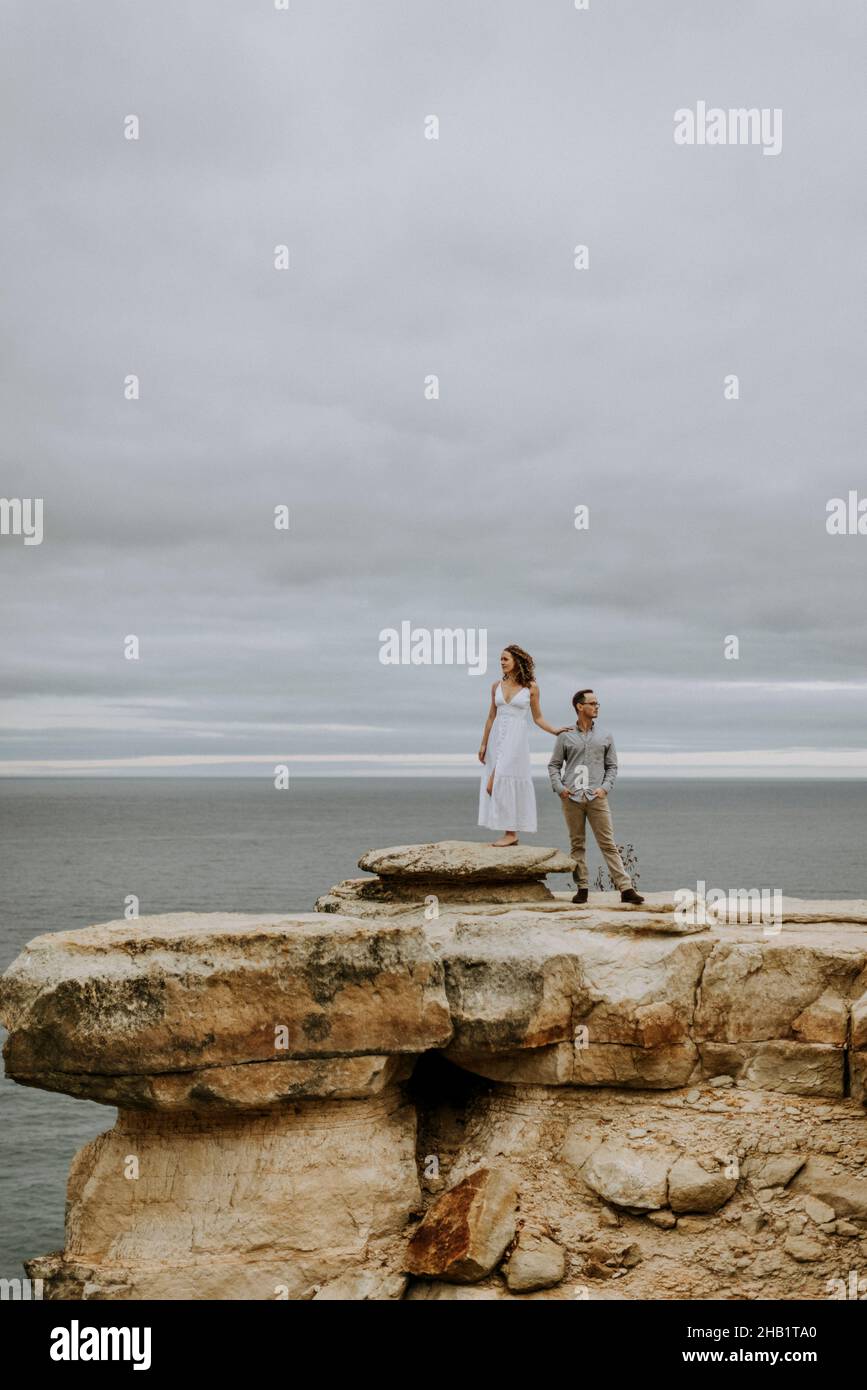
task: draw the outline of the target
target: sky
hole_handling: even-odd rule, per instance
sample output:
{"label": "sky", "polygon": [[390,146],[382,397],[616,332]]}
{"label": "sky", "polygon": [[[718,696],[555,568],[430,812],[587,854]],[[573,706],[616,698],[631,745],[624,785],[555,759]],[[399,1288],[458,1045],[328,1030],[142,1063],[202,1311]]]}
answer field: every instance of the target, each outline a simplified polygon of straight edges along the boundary
{"label": "sky", "polygon": [[[0,774],[272,775],[275,762],[330,775],[472,771],[502,645],[517,642],[534,655],[545,719],[569,724],[573,691],[592,684],[626,769],[639,774],[864,776],[867,535],[827,533],[829,499],[867,496],[864,456],[865,226],[863,54],[867,12],[856,0],[820,7],[797,0],[606,0],[435,0],[305,0],[91,5],[11,0],[3,48],[3,435],[0,497],[44,499],[42,544],[0,534]],[[782,148],[675,144],[675,112],[699,104],[781,111]],[[382,633],[401,624],[487,633],[487,668],[381,663]],[[535,729],[531,748],[541,768],[552,740]]]}

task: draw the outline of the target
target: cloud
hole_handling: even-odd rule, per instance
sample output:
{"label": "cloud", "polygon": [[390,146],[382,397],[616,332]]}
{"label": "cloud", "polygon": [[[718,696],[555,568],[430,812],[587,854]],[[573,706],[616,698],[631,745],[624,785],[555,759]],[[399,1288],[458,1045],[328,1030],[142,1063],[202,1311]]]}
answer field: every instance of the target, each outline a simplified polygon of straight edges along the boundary
{"label": "cloud", "polygon": [[[326,746],[372,756],[476,748],[488,692],[461,672],[381,667],[377,633],[408,618],[416,625],[486,627],[494,667],[499,644],[518,640],[537,656],[545,713],[562,719],[578,682],[596,681],[620,745],[636,754],[797,747],[815,725],[817,746],[846,755],[862,737],[866,538],[827,536],[824,504],[864,479],[859,408],[864,340],[863,201],[853,191],[867,118],[852,55],[864,42],[867,17],[853,6],[816,19],[775,0],[756,13],[673,3],[621,11],[442,0],[436,13],[385,0],[375,10],[330,2],[281,12],[214,1],[205,17],[162,0],[97,10],[48,0],[36,12],[14,9],[1,61],[12,114],[5,168],[5,320],[16,349],[5,362],[3,495],[45,498],[45,543],[33,548],[0,537],[4,668],[0,691],[15,715],[0,737],[0,758],[37,766],[141,755],[184,759],[199,739],[217,739],[249,758],[285,739],[293,757]],[[786,148],[774,161],[747,149],[677,149],[671,114],[697,98],[783,108]],[[740,376],[741,400],[723,401],[724,374]],[[141,116],[141,140],[122,139],[126,113]],[[140,637],[141,661],[122,659],[126,634]],[[571,266],[577,242],[590,245],[589,271]],[[290,246],[290,270],[273,270],[273,247]],[[574,531],[576,504],[591,507],[590,531]],[[740,661],[723,661],[726,635],[740,636]],[[290,531],[274,531],[276,504],[290,506]],[[440,115],[440,141],[422,138],[428,113]],[[122,397],[128,372],[141,380],[139,401]],[[423,399],[427,374],[439,375],[440,400]]]}

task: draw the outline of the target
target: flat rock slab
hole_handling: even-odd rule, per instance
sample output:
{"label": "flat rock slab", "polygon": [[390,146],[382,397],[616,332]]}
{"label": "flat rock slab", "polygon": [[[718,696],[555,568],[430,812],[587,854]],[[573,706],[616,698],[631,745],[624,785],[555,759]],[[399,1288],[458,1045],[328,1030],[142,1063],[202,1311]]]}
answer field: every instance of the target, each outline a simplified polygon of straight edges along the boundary
{"label": "flat rock slab", "polygon": [[358,862],[358,867],[383,878],[411,878],[457,880],[464,882],[496,882],[541,878],[550,873],[572,873],[574,860],[559,848],[541,847],[521,843],[513,847],[495,848],[480,842],[443,841],[428,844],[399,846],[367,852]]}
{"label": "flat rock slab", "polygon": [[296,1059],[221,1067],[198,1068],[188,1071],[122,1075],[38,1072],[32,1079],[23,1074],[13,1077],[20,1082],[129,1110],[193,1111],[206,1112],[279,1109],[301,1099],[346,1100],[378,1095],[411,1075],[415,1060],[414,1056],[364,1056],[296,1060]]}
{"label": "flat rock slab", "polygon": [[441,904],[455,904],[461,907],[477,903],[483,911],[492,905],[552,904],[555,898],[542,879],[523,879],[492,883],[475,881],[456,881],[400,877],[370,878],[343,880],[316,901],[315,911],[335,911],[357,916],[372,905],[377,911],[384,907],[425,907],[431,894]]}
{"label": "flat rock slab", "polygon": [[[0,980],[0,1017],[10,1032],[4,1051],[8,1072],[14,1079],[58,1089],[64,1073],[126,1076],[306,1059],[418,1053],[449,1041],[452,1031],[441,965],[419,923],[363,922],[351,918],[306,914],[293,917],[181,913],[109,923],[81,930],[44,935],[32,940]],[[81,1094],[80,1081],[72,1080],[72,1094]]]}
{"label": "flat rock slab", "polygon": [[[867,925],[867,900],[819,900],[791,898],[783,896],[779,902],[781,923],[792,925],[808,925],[828,923],[853,926]],[[715,907],[713,911],[717,924],[732,926],[762,923],[759,899],[754,897],[750,902],[746,890],[731,889],[726,902]],[[686,903],[672,892],[645,892],[638,886],[644,899],[646,912],[673,914]],[[618,892],[590,892],[585,910],[636,911],[627,904],[622,904]],[[558,892],[553,895],[558,902],[568,902],[572,893]],[[707,914],[707,925],[714,925],[709,908]],[[775,902],[772,897],[770,901],[772,910]]]}
{"label": "flat rock slab", "polygon": [[20,1082],[135,1109],[269,1108],[305,1096],[340,1099],[373,1095],[404,1076],[386,1060],[439,1049],[463,1068],[508,1084],[672,1089],[701,1078],[725,1076],[741,1086],[832,1098],[867,1095],[864,1049],[853,1044],[867,1034],[867,927],[840,923],[801,925],[764,938],[751,927],[717,926],[694,935],[660,930],[672,914],[641,911],[555,912],[522,907],[441,911],[438,917],[320,915],[172,914],[47,935],[33,940],[0,981],[0,1017],[11,1032],[5,1050],[8,1075]]}

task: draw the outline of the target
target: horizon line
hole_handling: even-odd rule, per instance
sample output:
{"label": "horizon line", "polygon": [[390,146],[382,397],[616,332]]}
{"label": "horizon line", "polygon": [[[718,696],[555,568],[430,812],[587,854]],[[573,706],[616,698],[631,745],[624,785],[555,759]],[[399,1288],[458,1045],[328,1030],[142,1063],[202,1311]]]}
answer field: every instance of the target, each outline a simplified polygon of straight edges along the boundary
{"label": "horizon line", "polygon": [[[312,776],[333,776],[335,767],[352,768],[351,776],[392,775],[481,775],[477,756],[466,753],[346,753],[262,754],[153,754],[108,758],[29,759],[0,759],[0,777],[44,777],[119,771],[146,774],[156,769],[231,768],[290,765],[305,767]],[[712,770],[723,776],[794,776],[799,772],[841,780],[867,776],[867,749],[826,750],[794,747],[773,749],[658,752],[623,752],[618,755],[619,767],[640,777],[668,773],[677,776],[695,776]],[[536,752],[531,754],[531,766],[538,770],[547,766],[548,754]]]}

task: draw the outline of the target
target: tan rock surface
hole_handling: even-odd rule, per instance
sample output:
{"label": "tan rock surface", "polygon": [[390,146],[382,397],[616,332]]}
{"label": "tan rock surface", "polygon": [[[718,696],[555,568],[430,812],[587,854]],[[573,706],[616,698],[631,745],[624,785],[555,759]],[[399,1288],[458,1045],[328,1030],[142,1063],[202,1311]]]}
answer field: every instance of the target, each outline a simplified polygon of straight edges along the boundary
{"label": "tan rock surface", "polygon": [[644,1049],[620,1044],[603,1043],[585,1047],[569,1043],[490,1054],[462,1050],[451,1045],[445,1052],[449,1059],[466,1070],[496,1081],[514,1084],[545,1084],[555,1086],[619,1086],[632,1089],[670,1088],[686,1085],[697,1066],[699,1055],[696,1044],[685,1042]]}
{"label": "tan rock surface", "polygon": [[[851,1010],[852,1033],[851,1044],[854,1049],[867,1050],[867,991],[858,994],[858,997],[853,999]],[[862,982],[859,978],[858,985],[860,986]]]}
{"label": "tan rock surface", "polygon": [[508,1289],[514,1293],[526,1293],[554,1286],[563,1279],[566,1268],[566,1253],[562,1246],[543,1234],[523,1230],[503,1268]]}
{"label": "tan rock surface", "polygon": [[690,1155],[683,1155],[672,1165],[668,1175],[668,1203],[673,1212],[707,1213],[716,1211],[728,1200],[737,1186],[738,1178],[734,1171],[738,1165],[730,1165],[727,1170],[712,1162],[702,1163]]}
{"label": "tan rock surface", "polygon": [[371,1243],[399,1237],[420,1197],[415,1162],[416,1113],[395,1090],[379,1098],[356,1101],[306,1101],[266,1115],[212,1116],[120,1113],[115,1127],[85,1146],[74,1159],[68,1185],[65,1255],[55,1279],[86,1277],[89,1298],[114,1287],[123,1298],[269,1299],[314,1297],[316,1287],[362,1266]]}
{"label": "tan rock surface", "polygon": [[411,1075],[415,1059],[411,1056],[392,1055],[291,1060],[138,1075],[101,1075],[90,1073],[38,1073],[34,1079],[18,1076],[20,1082],[131,1110],[202,1111],[281,1108],[288,1102],[306,1098],[329,1099],[357,1099],[378,1094]]}
{"label": "tan rock surface", "polygon": [[704,1039],[733,1042],[792,1038],[795,1021],[818,1009],[820,999],[823,1015],[847,1016],[851,992],[867,961],[866,947],[814,933],[807,937],[782,933],[763,942],[747,941],[717,942],[708,959],[701,982],[701,997],[696,1013],[696,1025]]}
{"label": "tan rock surface", "polygon": [[[18,1080],[120,1106],[116,1127],[80,1151],[70,1175],[66,1250],[28,1263],[54,1298],[530,1299],[827,1298],[829,1282],[867,1253],[867,915],[862,904],[785,904],[782,931],[742,922],[691,928],[676,921],[672,895],[652,894],[643,909],[624,908],[613,895],[593,895],[587,909],[548,894],[540,864],[491,885],[479,877],[479,846],[426,846],[385,877],[339,884],[332,905],[357,903],[358,915],[175,914],[38,937],[2,977],[0,1011],[10,1027],[6,1069]],[[543,1289],[520,1263],[536,1244],[560,1282]],[[431,849],[451,874],[426,903]],[[420,1241],[432,1258],[408,1265],[407,1247]]]}
{"label": "tan rock surface", "polygon": [[542,878],[549,873],[572,873],[574,861],[563,850],[520,843],[514,847],[494,848],[484,842],[443,841],[429,844],[398,846],[386,849],[368,851],[358,862],[358,867],[381,877],[414,878],[493,882]]}
{"label": "tan rock surface", "polygon": [[667,1186],[668,1174],[675,1156],[671,1149],[664,1147],[639,1148],[619,1140],[609,1139],[592,1152],[582,1169],[583,1180],[602,1197],[616,1206],[645,1211],[658,1209],[668,1204]]}
{"label": "tan rock surface", "polygon": [[420,925],[400,922],[376,924],[305,914],[290,918],[236,914],[172,914],[41,936],[30,942],[0,981],[0,1017],[11,1034],[4,1049],[7,1072],[18,1080],[50,1073],[54,1087],[64,1072],[122,1075],[181,1071],[289,1059],[420,1052],[449,1040],[451,1030],[440,965]]}
{"label": "tan rock surface", "polygon": [[821,1095],[835,1097],[844,1095],[845,1055],[843,1049],[821,1044],[803,1044],[785,1041],[731,1044],[699,1042],[704,1074],[709,1077],[724,1072],[736,1078],[739,1084],[796,1095]]}
{"label": "tan rock surface", "polygon": [[[664,1206],[665,1225],[611,1204],[585,1182],[581,1170],[591,1154],[608,1141],[670,1152],[708,1164],[736,1161],[744,1173],[751,1162],[792,1161],[792,1145],[807,1158],[823,1158],[825,1145],[840,1147],[841,1163],[823,1159],[841,1170],[840,1183],[857,1181],[867,1162],[867,1129],[863,1110],[852,1102],[804,1097],[793,1104],[788,1096],[744,1089],[719,1094],[702,1085],[694,1102],[686,1102],[687,1091],[647,1092],[599,1089],[593,1092],[528,1085],[501,1087],[478,1093],[468,1090],[460,1124],[454,1125],[454,1101],[445,1109],[422,1107],[419,1153],[438,1153],[446,1183],[493,1155],[503,1155],[520,1180],[520,1218],[528,1228],[547,1229],[569,1254],[563,1282],[549,1290],[517,1297],[585,1299],[828,1299],[828,1280],[851,1268],[858,1250],[867,1250],[867,1221],[856,1222],[861,1236],[818,1233],[824,1250],[820,1260],[798,1263],[785,1250],[789,1216],[800,1207],[792,1187],[757,1191],[751,1178],[740,1177],[728,1200],[716,1212],[676,1217]],[[616,1256],[615,1243],[624,1257],[631,1244],[639,1246],[640,1260],[630,1268],[616,1261],[601,1278],[593,1277],[591,1252],[600,1246]],[[502,1266],[474,1287],[479,1298],[507,1298]],[[405,1297],[448,1297],[439,1284],[413,1280]]]}
{"label": "tan rock surface", "polygon": [[407,878],[343,880],[316,901],[316,912],[336,912],[352,916],[401,915],[414,908],[421,912],[435,901],[437,905],[466,907],[476,905],[486,911],[491,905],[512,906],[550,904],[555,901],[551,892],[542,880],[522,880],[488,883],[471,881],[466,883]]}
{"label": "tan rock surface", "polygon": [[812,1195],[831,1207],[838,1216],[855,1218],[867,1223],[867,1163],[862,1156],[861,1170],[854,1174],[850,1171],[835,1172],[836,1165],[819,1156],[812,1156],[790,1184],[790,1191]]}

